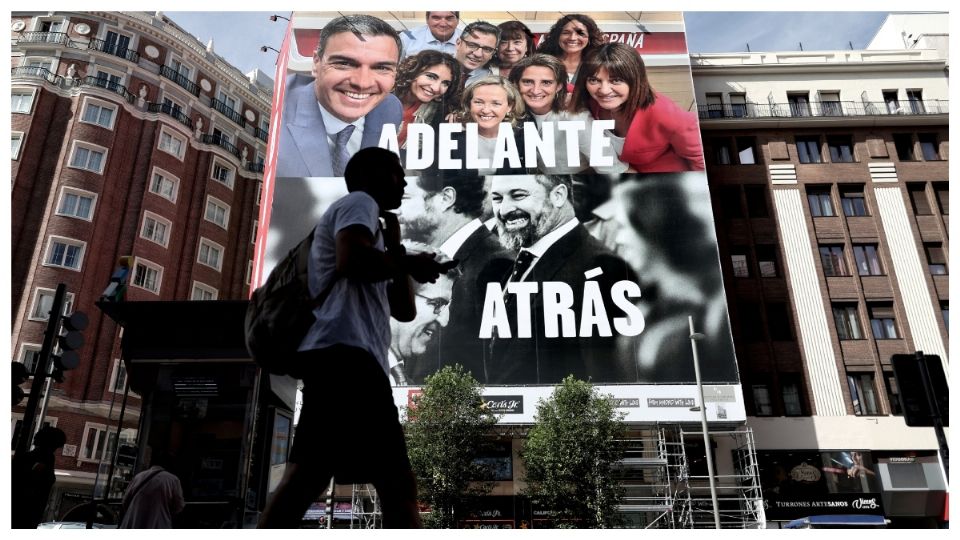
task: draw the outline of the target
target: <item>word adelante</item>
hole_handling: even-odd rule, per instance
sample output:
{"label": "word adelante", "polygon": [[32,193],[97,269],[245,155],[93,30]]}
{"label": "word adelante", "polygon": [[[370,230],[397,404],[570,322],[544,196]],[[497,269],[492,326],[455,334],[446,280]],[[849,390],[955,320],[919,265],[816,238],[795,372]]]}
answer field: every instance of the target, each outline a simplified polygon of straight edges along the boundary
{"label": "word adelante", "polygon": [[[538,166],[538,155],[545,167],[557,166],[555,152],[557,138],[561,139],[566,148],[567,161],[566,166],[581,166],[580,146],[582,137],[589,141],[588,165],[592,167],[613,166],[613,150],[606,150],[612,144],[605,130],[614,130],[614,120],[597,120],[592,122],[588,131],[586,122],[579,120],[560,120],[555,122],[544,122],[540,129],[535,122],[524,122],[522,126],[523,136],[523,160],[518,146],[514,130],[509,123],[500,123],[492,158],[479,157],[479,129],[477,123],[441,123],[436,131],[433,126],[423,123],[411,123],[407,125],[406,170],[418,170],[430,167],[436,162],[438,169],[488,169],[508,166],[514,168],[534,168]],[[399,153],[397,125],[384,124],[378,146]],[[452,154],[460,143],[459,138],[464,142],[464,160],[453,158]],[[465,136],[455,138],[453,134],[463,132]]]}

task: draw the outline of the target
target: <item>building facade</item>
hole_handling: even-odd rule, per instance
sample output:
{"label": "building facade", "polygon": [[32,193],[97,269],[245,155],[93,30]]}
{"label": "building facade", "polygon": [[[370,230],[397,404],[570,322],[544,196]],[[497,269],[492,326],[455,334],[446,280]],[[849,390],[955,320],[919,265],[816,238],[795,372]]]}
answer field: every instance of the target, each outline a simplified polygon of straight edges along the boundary
{"label": "building facade", "polygon": [[[101,486],[114,449],[136,442],[140,401],[134,393],[125,401],[126,375],[119,351],[119,327],[95,306],[122,257],[131,257],[127,300],[244,299],[248,293],[259,196],[269,128],[272,79],[257,71],[245,75],[214,52],[212,41],[205,46],[160,12],[18,12],[12,16],[12,256],[12,357],[34,370],[57,283],[67,284],[67,312],[81,310],[90,317],[79,367],[66,373],[64,382],[52,384],[45,398],[43,421],[64,430],[68,443],[57,457],[58,480],[47,515],[58,518],[75,503],[87,500],[96,479]],[[123,491],[123,474],[108,490],[113,497]],[[116,434],[120,407],[126,408],[119,439]],[[15,430],[22,415],[22,407],[14,409]]]}
{"label": "building facade", "polygon": [[933,429],[905,425],[890,356],[918,351],[939,355],[948,374],[949,293],[948,289],[949,211],[948,61],[944,54],[946,14],[891,14],[868,49],[856,50],[692,55],[693,73],[724,276],[748,419],[755,436],[768,522],[774,525],[813,513],[802,504],[818,500],[844,505],[868,494],[881,495],[883,513],[893,526],[931,526],[942,523],[945,480],[937,458],[938,444]]}

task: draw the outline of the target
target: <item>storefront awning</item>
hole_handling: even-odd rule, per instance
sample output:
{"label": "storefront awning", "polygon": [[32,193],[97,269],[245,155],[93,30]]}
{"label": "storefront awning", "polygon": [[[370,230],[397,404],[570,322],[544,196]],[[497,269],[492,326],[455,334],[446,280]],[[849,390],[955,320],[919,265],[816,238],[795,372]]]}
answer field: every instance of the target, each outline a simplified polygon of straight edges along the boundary
{"label": "storefront awning", "polygon": [[883,516],[877,515],[852,515],[842,514],[838,515],[823,515],[811,516],[791,521],[784,527],[797,529],[801,528],[822,527],[838,526],[847,527],[881,527],[887,524],[886,520]]}

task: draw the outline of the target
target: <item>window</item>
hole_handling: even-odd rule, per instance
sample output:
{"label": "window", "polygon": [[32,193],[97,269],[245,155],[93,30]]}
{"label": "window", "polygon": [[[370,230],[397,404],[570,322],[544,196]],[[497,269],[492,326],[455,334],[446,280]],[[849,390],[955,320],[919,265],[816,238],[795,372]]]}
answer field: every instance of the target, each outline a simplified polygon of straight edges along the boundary
{"label": "window", "polygon": [[893,134],[893,137],[898,159],[901,161],[912,161],[916,160],[914,153],[914,148],[911,134]]}
{"label": "window", "polygon": [[755,246],[760,276],[766,278],[777,277],[779,273],[778,268],[777,245],[761,245],[759,244]]}
{"label": "window", "polygon": [[941,301],[940,304],[941,313],[944,324],[944,326],[949,334],[949,310],[948,301]]}
{"label": "window", "polygon": [[831,191],[830,186],[808,186],[806,187],[807,193],[808,204],[810,208],[811,215],[814,217],[826,217],[835,215],[834,209],[832,204]]}
{"label": "window", "polygon": [[150,186],[150,192],[165,198],[172,202],[176,202],[179,183],[179,179],[159,169],[155,169]]}
{"label": "window", "polygon": [[903,412],[899,398],[900,394],[895,375],[893,372],[885,371],[883,373],[890,413],[897,416],[902,416]]}
{"label": "window", "polygon": [[205,213],[205,219],[226,229],[229,219],[230,207],[222,201],[211,196],[208,195]]}
{"label": "window", "polygon": [[743,278],[749,277],[749,258],[744,248],[734,248],[740,252],[738,253],[732,253],[731,258],[732,268],[734,277]]}
{"label": "window", "polygon": [[41,345],[37,344],[23,344],[20,351],[19,360],[26,367],[28,372],[31,376],[36,370],[39,360],[41,349]]}
{"label": "window", "polygon": [[[52,289],[38,288],[34,300],[33,306],[30,313],[30,320],[44,321],[49,320],[49,315],[52,308],[55,295],[55,290]],[[73,312],[74,293],[66,293],[64,303],[61,314],[69,314]]]}
{"label": "window", "polygon": [[845,216],[851,217],[858,216],[865,216],[869,215],[866,206],[863,185],[858,186],[845,186],[840,189],[841,204]]}
{"label": "window", "polygon": [[162,129],[159,140],[158,149],[173,155],[182,161],[186,144],[185,139],[170,132]]}
{"label": "window", "polygon": [[799,416],[803,415],[803,401],[801,395],[801,388],[800,375],[796,374],[781,374],[780,379],[781,396],[783,400],[784,412],[785,416]]}
{"label": "window", "polygon": [[827,142],[830,154],[831,163],[849,163],[854,162],[853,145],[851,137],[846,136],[842,137],[828,137]]}
{"label": "window", "polygon": [[258,220],[254,220],[253,225],[251,229],[251,243],[254,244],[256,243],[257,234],[258,230]]}
{"label": "window", "polygon": [[179,59],[175,57],[171,57],[169,67],[173,69],[177,73],[181,75],[184,79],[189,80],[191,71],[190,67],[185,64]]}
{"label": "window", "polygon": [[942,215],[949,215],[949,188],[947,182],[934,182],[932,185],[938,206]]}
{"label": "window", "polygon": [[898,339],[895,317],[892,303],[872,303],[867,305],[869,314],[871,327],[874,339]]}
{"label": "window", "polygon": [[802,93],[788,93],[787,96],[792,116],[797,117],[802,117],[811,116],[808,95],[807,91]]}
{"label": "window", "polygon": [[842,245],[820,245],[819,250],[821,263],[825,276],[831,277],[842,276],[846,276],[850,275],[847,268]]}
{"label": "window", "polygon": [[253,262],[252,260],[248,260],[248,262],[245,275],[245,283],[246,285],[250,285],[251,281],[253,266],[252,268]]}
{"label": "window", "polygon": [[723,115],[722,94],[716,93],[709,93],[705,95],[707,104],[708,118],[721,118]]}
{"label": "window", "polygon": [[215,144],[227,143],[231,143],[231,139],[230,135],[215,126],[212,131],[213,140],[215,141]]}
{"label": "window", "polygon": [[767,311],[768,333],[771,339],[775,341],[793,341],[792,325],[787,304],[784,302],[767,301]]}
{"label": "window", "polygon": [[823,116],[842,116],[843,114],[839,92],[820,92],[821,114]]}
{"label": "window", "polygon": [[946,275],[948,272],[946,261],[946,257],[941,243],[924,243],[924,248],[928,263],[928,267],[931,274],[936,275]]}
{"label": "window", "polygon": [[736,137],[736,144],[738,152],[739,163],[743,165],[750,164],[756,164],[756,139],[753,137]]}
{"label": "window", "polygon": [[22,132],[12,132],[11,137],[11,158],[15,160],[19,159],[19,153],[22,146],[24,135]]}
{"label": "window", "polygon": [[745,94],[739,94],[731,93],[729,96],[730,100],[731,116],[739,118],[747,116],[747,111],[746,98]]}
{"label": "window", "polygon": [[908,183],[907,188],[913,210],[916,215],[928,215],[933,213],[929,200],[926,193],[926,183]]}
{"label": "window", "polygon": [[212,178],[224,184],[228,187],[232,189],[233,185],[234,169],[227,166],[218,161],[214,161],[212,173]]}
{"label": "window", "polygon": [[96,84],[103,88],[116,91],[118,88],[123,86],[124,77],[121,75],[101,70],[98,70],[96,74]]}
{"label": "window", "polygon": [[106,438],[108,432],[106,426],[101,424],[94,424],[88,422],[85,426],[79,459],[84,460],[98,460],[104,453],[107,445]]}
{"label": "window", "polygon": [[45,261],[45,265],[61,267],[73,270],[80,270],[84,253],[86,243],[76,240],[60,237],[51,237],[49,242]]}
{"label": "window", "polygon": [[73,217],[89,221],[91,220],[97,196],[96,194],[86,191],[65,187],[62,191],[56,214],[64,216]]}
{"label": "window", "polygon": [[936,135],[931,133],[920,133],[918,136],[918,140],[920,144],[921,153],[925,161],[938,161],[941,159],[939,153],[939,146]]}
{"label": "window", "polygon": [[832,307],[837,333],[840,340],[855,340],[863,338],[857,312],[857,304],[835,303]]}
{"label": "window", "polygon": [[117,358],[114,361],[109,390],[114,393],[123,393],[126,387],[127,379],[127,375],[125,365],[121,359]]}
{"label": "window", "polygon": [[764,325],[761,316],[761,309],[759,303],[754,301],[741,301],[737,303],[737,312],[740,325],[740,332],[742,337],[745,342],[759,342],[765,339],[763,332]]}
{"label": "window", "polygon": [[236,100],[229,96],[221,90],[218,94],[218,100],[220,101],[230,109],[236,111],[237,107]]}
{"label": "window", "polygon": [[105,148],[77,141],[74,145],[73,152],[70,162],[70,167],[80,169],[87,170],[98,174],[102,174],[107,149]]}
{"label": "window", "polygon": [[796,146],[800,163],[821,163],[820,149],[819,146],[820,145],[818,137],[796,137]]}
{"label": "window", "polygon": [[168,246],[170,227],[171,229],[171,222],[155,214],[145,211],[140,233],[141,237],[158,244],[164,247]]}
{"label": "window", "polygon": [[725,186],[720,188],[720,199],[722,215],[728,218],[742,218],[744,215],[741,200],[740,190],[739,186]]}
{"label": "window", "polygon": [[28,89],[13,89],[12,94],[11,113],[19,113],[28,114],[31,112],[35,94],[34,90]]}
{"label": "window", "polygon": [[903,112],[900,106],[898,98],[898,90],[884,90],[882,93],[884,101],[886,105],[887,111],[890,114],[898,114]]}
{"label": "window", "polygon": [[848,373],[847,379],[854,411],[855,415],[879,415],[879,410],[873,373],[863,372],[865,373]]}
{"label": "window", "polygon": [[263,185],[262,186],[262,182],[258,182],[256,187],[255,190],[255,204],[256,206],[260,206],[261,202]]}
{"label": "window", "polygon": [[134,273],[132,285],[158,294],[160,289],[163,269],[158,265],[143,259],[138,259],[134,267]]}
{"label": "window", "polygon": [[763,185],[746,185],[744,188],[748,212],[751,218],[762,218],[769,217],[767,198],[767,188]]}
{"label": "window", "polygon": [[218,290],[215,288],[200,282],[194,281],[191,296],[191,300],[216,300],[218,297]]}
{"label": "window", "polygon": [[906,94],[909,106],[909,110],[914,114],[924,114],[925,110],[923,101],[922,90],[906,90]]}
{"label": "window", "polygon": [[875,275],[883,275],[883,272],[878,255],[877,249],[877,245],[873,244],[854,244],[853,250],[859,275],[864,276]]}
{"label": "window", "polygon": [[731,151],[729,138],[717,138],[712,140],[712,146],[714,153],[715,163],[719,165],[728,165],[732,163],[731,158]]}
{"label": "window", "polygon": [[223,252],[223,247],[205,238],[201,238],[198,253],[198,262],[211,267],[220,272],[221,267],[221,259]]}
{"label": "window", "polygon": [[184,106],[170,97],[168,96],[164,96],[162,104],[161,111],[171,116],[179,118],[183,113]]}
{"label": "window", "polygon": [[108,129],[112,129],[116,111],[116,107],[108,105],[102,102],[87,100],[81,119],[82,122],[95,124]]}
{"label": "window", "polygon": [[751,386],[756,415],[759,416],[773,416],[773,411],[770,388],[769,384],[752,384]]}

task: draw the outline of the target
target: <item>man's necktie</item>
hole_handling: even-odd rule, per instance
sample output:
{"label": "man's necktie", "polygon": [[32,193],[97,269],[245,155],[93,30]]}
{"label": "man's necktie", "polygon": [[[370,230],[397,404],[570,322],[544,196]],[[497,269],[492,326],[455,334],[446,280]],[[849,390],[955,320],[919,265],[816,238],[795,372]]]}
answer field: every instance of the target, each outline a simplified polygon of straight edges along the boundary
{"label": "man's necktie", "polygon": [[514,267],[509,279],[510,282],[515,282],[520,281],[529,268],[530,268],[536,257],[533,253],[527,250],[521,250],[517,257]]}
{"label": "man's necktie", "polygon": [[346,165],[350,157],[348,150],[347,143],[356,127],[354,124],[349,124],[335,135],[333,158],[333,174],[338,177],[343,176]]}

